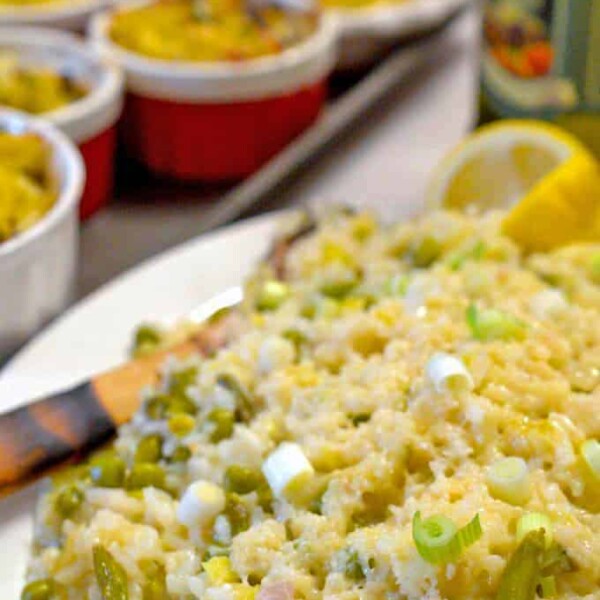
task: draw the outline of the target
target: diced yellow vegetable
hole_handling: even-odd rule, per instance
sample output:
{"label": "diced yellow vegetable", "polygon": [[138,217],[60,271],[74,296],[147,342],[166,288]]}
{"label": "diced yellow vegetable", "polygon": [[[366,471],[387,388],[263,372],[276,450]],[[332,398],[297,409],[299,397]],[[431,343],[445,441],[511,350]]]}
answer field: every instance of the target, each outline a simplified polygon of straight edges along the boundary
{"label": "diced yellow vegetable", "polygon": [[203,568],[207,575],[210,584],[214,586],[238,582],[239,578],[232,568],[229,558],[224,556],[216,556],[202,563]]}

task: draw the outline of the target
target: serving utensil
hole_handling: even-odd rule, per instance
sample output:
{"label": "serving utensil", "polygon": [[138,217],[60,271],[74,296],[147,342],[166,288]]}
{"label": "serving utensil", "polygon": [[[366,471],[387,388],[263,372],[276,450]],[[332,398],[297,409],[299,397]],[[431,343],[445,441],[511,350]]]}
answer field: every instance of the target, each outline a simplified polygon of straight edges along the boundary
{"label": "serving utensil", "polygon": [[129,420],[139,407],[141,390],[156,382],[158,368],[168,355],[181,359],[197,353],[203,356],[209,355],[228,341],[235,326],[236,313],[232,310],[214,320],[210,317],[238,305],[242,297],[242,291],[240,287],[230,289],[201,305],[186,317],[186,322],[199,323],[198,328],[189,338],[174,346],[145,357],[132,360],[112,370],[97,375],[69,389],[48,395],[0,415],[0,496],[10,493],[29,481],[41,476],[50,468],[82,455],[104,443],[114,435],[118,427]]}
{"label": "serving utensil", "polygon": [[[181,319],[164,324],[168,327],[183,321],[198,325],[190,337],[177,345],[142,358],[132,360],[125,364],[66,390],[45,396],[25,405],[0,415],[0,496],[10,493],[29,481],[39,477],[52,467],[81,456],[104,443],[114,435],[118,427],[129,420],[139,407],[141,390],[157,381],[157,369],[167,356],[184,358],[194,353],[206,356],[227,344],[235,335],[239,328],[240,314],[236,310],[243,298],[243,289],[235,286],[212,298]],[[295,218],[290,217],[287,230],[282,229],[273,242],[264,262],[269,265],[274,276],[285,280],[285,257],[294,243],[314,230],[316,221],[307,213],[296,213]]]}

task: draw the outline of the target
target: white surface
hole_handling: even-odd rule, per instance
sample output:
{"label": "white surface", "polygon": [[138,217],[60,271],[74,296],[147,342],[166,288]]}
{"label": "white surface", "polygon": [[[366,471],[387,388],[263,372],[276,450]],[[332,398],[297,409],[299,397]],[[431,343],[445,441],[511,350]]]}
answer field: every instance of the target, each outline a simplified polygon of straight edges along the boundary
{"label": "white surface", "polygon": [[50,170],[58,185],[58,197],[53,207],[41,220],[27,230],[0,244],[0,358],[15,348],[49,320],[64,309],[72,299],[77,260],[78,208],[85,178],[83,165],[79,154],[68,139],[49,124],[10,110],[0,110],[0,130],[18,133],[33,132],[43,139],[51,151]]}
{"label": "white surface", "polygon": [[311,176],[298,183],[288,192],[294,203],[305,203],[321,205],[340,202],[359,207],[371,207],[388,220],[419,213],[424,207],[425,190],[429,175],[445,154],[457,144],[474,123],[477,113],[476,101],[479,28],[479,16],[477,10],[470,10],[457,21],[443,37],[431,66],[423,75],[412,80],[410,88],[402,90],[391,99],[391,106],[387,106],[367,120],[364,126],[354,135],[345,140],[311,172]]}
{"label": "white surface", "polygon": [[355,68],[370,63],[394,44],[422,31],[427,31],[443,21],[455,11],[473,0],[408,0],[404,2],[378,5],[361,9],[333,9],[329,11],[338,19],[340,42],[340,53],[338,65],[341,69]]}
{"label": "white surface", "polygon": [[114,125],[121,113],[123,102],[123,77],[120,69],[99,57],[79,39],[73,34],[41,28],[25,27],[13,27],[0,30],[0,51],[15,52],[20,63],[36,67],[45,66],[67,74],[86,87],[88,91],[84,97],[63,107],[44,114],[44,118],[54,124],[77,144],[85,142]]}
{"label": "white surface", "polygon": [[[111,367],[124,359],[133,329],[141,320],[186,314],[216,294],[240,283],[243,277],[263,255],[268,246],[275,221],[273,215],[250,221],[204,237],[173,250],[118,279],[84,301],[39,336],[12,360],[0,376],[0,410],[7,410],[33,397],[68,386],[98,371]],[[0,598],[4,600],[17,600],[23,579],[31,533],[31,520],[36,490],[30,489],[0,502]],[[218,269],[214,268],[218,256]]]}
{"label": "white surface", "polygon": [[317,30],[305,41],[280,53],[239,62],[223,61],[212,62],[172,61],[145,57],[112,42],[108,32],[114,11],[149,4],[149,0],[133,0],[121,4],[116,8],[95,16],[90,23],[90,36],[94,45],[100,53],[114,60],[122,66],[126,74],[128,90],[146,97],[175,101],[190,101],[225,102],[264,98],[291,92],[324,79],[332,72],[337,58],[337,21],[328,15],[321,19]]}

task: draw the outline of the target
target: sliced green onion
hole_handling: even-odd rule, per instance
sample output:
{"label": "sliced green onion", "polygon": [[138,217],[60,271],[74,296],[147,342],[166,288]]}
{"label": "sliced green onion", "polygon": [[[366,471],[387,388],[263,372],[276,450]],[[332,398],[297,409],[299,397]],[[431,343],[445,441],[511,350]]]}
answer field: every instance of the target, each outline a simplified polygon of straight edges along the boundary
{"label": "sliced green onion", "polygon": [[463,550],[477,541],[482,536],[482,530],[478,514],[465,527],[458,529],[455,523],[450,519],[442,515],[436,515],[423,520],[419,511],[414,514],[412,531],[414,542],[421,557],[432,564],[439,564],[455,561]]}
{"label": "sliced green onion", "polygon": [[522,458],[516,457],[508,457],[498,461],[489,467],[486,476],[486,481],[490,494],[495,498],[516,505],[522,505],[529,499],[531,492],[530,479],[527,464]]}
{"label": "sliced green onion", "polygon": [[589,439],[582,444],[580,450],[584,462],[592,476],[598,481],[600,481],[600,441],[593,439]]}
{"label": "sliced green onion", "polygon": [[392,276],[386,283],[385,287],[386,293],[392,296],[396,296],[403,297],[406,293],[409,283],[410,279],[407,274],[402,273]]}
{"label": "sliced green onion", "polygon": [[530,532],[523,540],[509,560],[503,573],[495,600],[534,600],[536,596],[536,591],[540,578],[540,565],[544,551],[544,533],[540,530]]}
{"label": "sliced green onion", "polygon": [[545,577],[541,577],[539,582],[539,586],[541,593],[541,598],[550,598],[555,596],[557,592],[556,585],[556,581],[554,576],[549,576]]}
{"label": "sliced green onion", "polygon": [[458,531],[458,536],[461,550],[475,543],[482,537],[483,533],[480,521],[479,514],[476,514],[473,519]]}
{"label": "sliced green onion", "polygon": [[428,378],[431,381],[436,392],[440,393],[453,392],[463,390],[471,390],[474,385],[471,375],[463,363],[460,359],[446,353],[440,352],[436,352],[431,357],[426,365],[425,371]]}
{"label": "sliced green onion", "polygon": [[288,298],[290,294],[290,289],[286,284],[276,280],[269,280],[263,284],[256,301],[256,308],[260,311],[273,311],[280,307]]}
{"label": "sliced green onion", "polygon": [[466,312],[466,319],[468,324],[475,339],[482,341],[523,339],[526,327],[524,322],[509,314],[496,309],[487,309],[481,310],[471,303]]}
{"label": "sliced green onion", "polygon": [[104,546],[98,544],[93,547],[93,563],[96,580],[103,600],[128,600],[129,596],[128,589],[128,579],[126,571],[123,567],[110,553]]}
{"label": "sliced green onion", "polygon": [[471,259],[477,261],[482,259],[486,251],[486,246],[483,241],[479,240],[474,245],[472,248],[466,251],[456,254],[450,258],[448,265],[450,269],[456,271],[462,268],[462,267],[466,261]]}
{"label": "sliced green onion", "polygon": [[544,534],[546,549],[550,548],[553,540],[552,523],[549,517],[543,514],[534,512],[535,513],[528,513],[521,516],[517,524],[516,535],[519,543],[532,531],[542,530]]}

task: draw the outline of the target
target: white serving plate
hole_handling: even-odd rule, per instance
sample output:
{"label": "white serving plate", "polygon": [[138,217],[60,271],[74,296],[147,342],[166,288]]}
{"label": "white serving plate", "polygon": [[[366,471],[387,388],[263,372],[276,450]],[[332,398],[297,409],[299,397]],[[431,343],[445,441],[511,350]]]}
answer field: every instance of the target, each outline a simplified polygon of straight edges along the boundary
{"label": "white serving plate", "polygon": [[[266,252],[274,231],[277,215],[268,215],[214,232],[182,245],[146,262],[108,284],[75,306],[28,344],[0,373],[0,410],[4,411],[24,403],[29,399],[69,386],[125,360],[132,331],[139,322],[146,319],[167,319],[186,315],[219,293],[239,284]],[[31,537],[32,519],[38,486],[33,486],[0,502],[0,599],[17,600],[23,584]]]}

